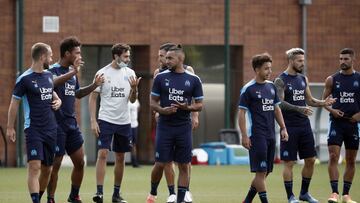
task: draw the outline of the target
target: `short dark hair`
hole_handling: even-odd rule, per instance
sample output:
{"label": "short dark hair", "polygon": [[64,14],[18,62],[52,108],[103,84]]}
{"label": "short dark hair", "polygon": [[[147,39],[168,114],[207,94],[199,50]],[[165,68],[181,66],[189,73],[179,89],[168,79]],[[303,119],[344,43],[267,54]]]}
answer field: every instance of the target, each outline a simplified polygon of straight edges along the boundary
{"label": "short dark hair", "polygon": [[32,46],[31,51],[31,55],[33,60],[35,61],[39,60],[41,56],[48,53],[50,48],[50,46],[44,43],[40,42],[36,43]]}
{"label": "short dark hair", "polygon": [[176,44],[175,43],[167,42],[169,43],[165,43],[160,46],[159,50],[169,51],[169,49],[176,46]]}
{"label": "short dark hair", "polygon": [[128,51],[131,51],[131,47],[129,45],[121,43],[120,43],[113,45],[111,50],[112,52],[112,58],[115,59],[115,55],[121,56],[124,53]]}
{"label": "short dark hair", "polygon": [[341,50],[340,53],[341,54],[348,54],[352,57],[356,56],[355,55],[355,53],[353,49],[349,48],[345,48]]}
{"label": "short dark hair", "polygon": [[272,62],[272,58],[270,54],[266,53],[262,53],[264,54],[259,54],[252,57],[252,66],[255,71],[256,68],[260,68],[264,63],[268,62]]}
{"label": "short dark hair", "polygon": [[72,52],[71,51],[76,47],[77,47],[81,46],[81,42],[79,41],[77,37],[73,36],[69,36],[71,37],[68,37],[63,40],[62,41],[60,45],[60,55],[62,59],[65,55],[66,51]]}

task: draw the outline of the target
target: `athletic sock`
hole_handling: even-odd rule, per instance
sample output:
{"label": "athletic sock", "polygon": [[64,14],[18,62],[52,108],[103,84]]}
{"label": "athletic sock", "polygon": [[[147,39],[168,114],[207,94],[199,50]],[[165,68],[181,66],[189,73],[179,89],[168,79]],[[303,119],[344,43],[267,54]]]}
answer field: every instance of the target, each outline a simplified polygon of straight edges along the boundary
{"label": "athletic sock", "polygon": [[151,183],[151,189],[150,194],[154,196],[158,195],[157,194],[157,190],[159,183],[160,182],[155,182],[157,183]]}
{"label": "athletic sock", "polygon": [[184,202],[184,199],[187,189],[186,187],[178,186],[177,199],[177,203],[180,203]]}
{"label": "athletic sock", "polygon": [[78,196],[79,196],[79,192],[80,188],[79,186],[71,185],[70,199],[71,197],[72,199]]}
{"label": "athletic sock", "polygon": [[267,195],[266,191],[262,191],[264,192],[260,192],[258,193],[261,201],[261,203],[268,203],[267,196]]}
{"label": "athletic sock", "polygon": [[332,190],[332,193],[336,193],[339,194],[338,189],[338,180],[331,180],[330,182]]}
{"label": "athletic sock", "polygon": [[244,201],[244,203],[251,203],[256,195],[257,193],[257,191],[255,187],[251,186],[246,197]]}
{"label": "athletic sock", "polygon": [[40,203],[39,197],[39,193],[31,193],[30,195],[33,203]]}
{"label": "athletic sock", "polygon": [[114,197],[119,197],[120,195],[120,185],[114,185],[113,196]]}
{"label": "athletic sock", "polygon": [[103,194],[103,185],[97,185],[97,194]]}
{"label": "athletic sock", "polygon": [[348,195],[349,193],[350,187],[351,189],[352,182],[346,181],[344,181],[343,184],[343,194],[341,195]]}
{"label": "athletic sock", "polygon": [[168,185],[169,195],[177,194],[175,193],[175,189],[174,185]]}
{"label": "athletic sock", "polygon": [[302,182],[300,194],[304,194],[308,192],[308,190],[311,180],[311,178],[302,177]]}
{"label": "athletic sock", "polygon": [[287,197],[289,200],[291,196],[294,196],[293,191],[293,182],[292,180],[290,181],[284,181],[284,184],[287,195]]}

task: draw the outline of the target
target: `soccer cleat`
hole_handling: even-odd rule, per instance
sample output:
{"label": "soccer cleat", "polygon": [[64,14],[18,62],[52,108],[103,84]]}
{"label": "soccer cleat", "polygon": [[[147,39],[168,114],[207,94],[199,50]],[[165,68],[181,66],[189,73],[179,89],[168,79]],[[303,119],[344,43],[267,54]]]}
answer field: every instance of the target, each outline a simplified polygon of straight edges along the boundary
{"label": "soccer cleat", "polygon": [[77,196],[73,198],[69,196],[67,202],[72,203],[82,203],[82,201],[80,197],[81,196]]}
{"label": "soccer cleat", "polygon": [[348,195],[343,195],[342,198],[342,203],[358,203],[356,202],[350,199],[352,198]]}
{"label": "soccer cleat", "polygon": [[288,199],[288,203],[299,203],[299,200],[296,199],[294,195],[293,195]]}
{"label": "soccer cleat", "polygon": [[332,193],[328,199],[328,203],[338,203],[339,201],[339,194],[335,193]]}
{"label": "soccer cleat", "polygon": [[125,201],[121,196],[113,196],[112,199],[112,203],[127,203],[126,199]]}
{"label": "soccer cleat", "polygon": [[190,191],[186,191],[185,195],[184,200],[185,203],[192,203],[193,199],[192,201],[192,193],[191,195]]}
{"label": "soccer cleat", "polygon": [[299,200],[304,201],[306,201],[310,203],[319,203],[319,201],[314,198],[313,198],[308,192],[304,194],[300,194],[299,199]]}
{"label": "soccer cleat", "polygon": [[98,203],[103,203],[103,194],[97,193],[93,196],[93,202]]}
{"label": "soccer cleat", "polygon": [[54,198],[48,198],[47,203],[55,203],[55,202]]}
{"label": "soccer cleat", "polygon": [[155,203],[156,201],[157,196],[156,198],[156,196],[149,194],[146,200],[146,203]]}
{"label": "soccer cleat", "polygon": [[171,194],[167,199],[166,203],[176,203],[177,198],[176,194]]}

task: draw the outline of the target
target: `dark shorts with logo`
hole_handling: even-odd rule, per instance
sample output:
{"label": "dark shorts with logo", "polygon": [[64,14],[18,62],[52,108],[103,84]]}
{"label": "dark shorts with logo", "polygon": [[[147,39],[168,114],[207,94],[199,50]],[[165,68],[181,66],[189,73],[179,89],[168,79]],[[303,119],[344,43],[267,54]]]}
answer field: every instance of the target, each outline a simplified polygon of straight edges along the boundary
{"label": "dark shorts with logo", "polygon": [[297,155],[299,154],[299,159],[304,159],[317,156],[316,155],[316,154],[314,138],[310,123],[311,122],[309,122],[302,126],[291,127],[293,126],[287,126],[287,130],[289,137],[288,141],[287,142],[281,141],[280,147],[281,159],[281,160],[288,161],[293,161],[297,160]]}
{"label": "dark shorts with logo", "polygon": [[41,160],[41,163],[46,166],[51,166],[53,163],[54,158],[55,154],[56,140],[56,128],[48,130],[39,129],[35,129],[30,127],[24,130],[25,133],[26,143],[27,160],[28,162],[32,160]]}
{"label": "dark shorts with logo", "polygon": [[260,135],[260,136],[256,135],[252,135],[250,138],[251,142],[251,146],[249,152],[250,164],[251,172],[265,172],[270,173],[271,171],[272,173],[274,160],[275,152],[276,139],[266,138],[267,136]]}
{"label": "dark shorts with logo", "polygon": [[343,142],[345,146],[345,149],[354,150],[358,150],[359,146],[359,123],[352,123],[348,121],[344,120],[337,120],[335,121],[331,121],[328,136],[328,146],[331,145],[337,145],[341,147]]}

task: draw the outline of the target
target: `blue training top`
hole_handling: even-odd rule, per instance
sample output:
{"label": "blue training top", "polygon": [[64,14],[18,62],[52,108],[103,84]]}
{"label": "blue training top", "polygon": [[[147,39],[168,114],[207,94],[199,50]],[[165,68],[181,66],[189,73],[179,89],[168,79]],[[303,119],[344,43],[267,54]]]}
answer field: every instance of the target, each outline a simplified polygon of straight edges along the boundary
{"label": "blue training top", "polygon": [[32,72],[34,71],[30,68],[17,78],[15,87],[13,91],[13,97],[18,100],[23,99],[24,115],[25,119],[24,128],[26,129],[30,127],[32,128],[44,130],[49,129],[53,129],[57,127],[56,121],[52,107],[53,95],[53,78],[51,73],[47,71],[43,71],[42,73]]}
{"label": "blue training top", "polygon": [[[203,100],[203,93],[202,84],[200,78],[194,74],[187,71],[183,73],[177,73],[167,70],[160,73],[155,77],[151,93],[152,96],[156,96],[160,97],[160,107],[168,107],[172,104],[176,104],[175,100],[181,103],[188,102],[186,103],[191,104],[193,97],[195,101],[196,100]],[[182,125],[191,122],[190,115],[190,111],[187,111],[178,109],[176,113],[169,115],[164,115],[160,114],[159,119],[159,123],[163,123],[174,126],[178,125]]]}
{"label": "blue training top", "polygon": [[[78,79],[75,75],[72,78],[67,81],[63,84],[55,87],[54,89],[57,94],[62,101],[62,105],[59,110],[55,112],[55,115],[58,123],[62,125],[64,127],[66,127],[70,129],[75,129],[77,126],[76,120],[75,115],[76,117],[75,106],[75,92],[80,89]],[[48,70],[53,74],[54,78],[65,74],[69,72],[69,67],[64,67],[57,63],[56,63],[51,66],[52,67]]]}
{"label": "blue training top", "polygon": [[[360,80],[360,75],[357,71],[350,75],[345,75],[339,72],[332,75],[333,81],[332,91],[331,93],[333,98],[336,98],[336,102],[332,106],[332,108],[340,110],[344,112],[344,118],[348,119],[352,117],[352,116],[360,111],[360,86],[359,88]],[[331,113],[330,114],[330,120],[336,120]]]}
{"label": "blue training top", "polygon": [[[298,106],[305,107],[306,105],[306,89],[307,85],[305,76],[301,74],[291,75],[290,76],[287,72],[283,72],[279,77],[284,83],[284,101],[288,102],[290,104]],[[295,111],[287,110],[289,111],[282,110],[283,116],[286,126],[302,126],[308,122],[309,122],[309,120],[307,116],[299,112]]]}
{"label": "blue training top", "polygon": [[258,83],[254,80],[250,80],[242,89],[240,95],[239,108],[247,110],[248,120],[249,118],[250,125],[248,129],[248,136],[264,136],[268,139],[275,139],[275,121],[274,123],[275,116],[274,111],[276,105],[281,104],[277,95],[276,88],[272,82],[268,81],[264,83]]}

